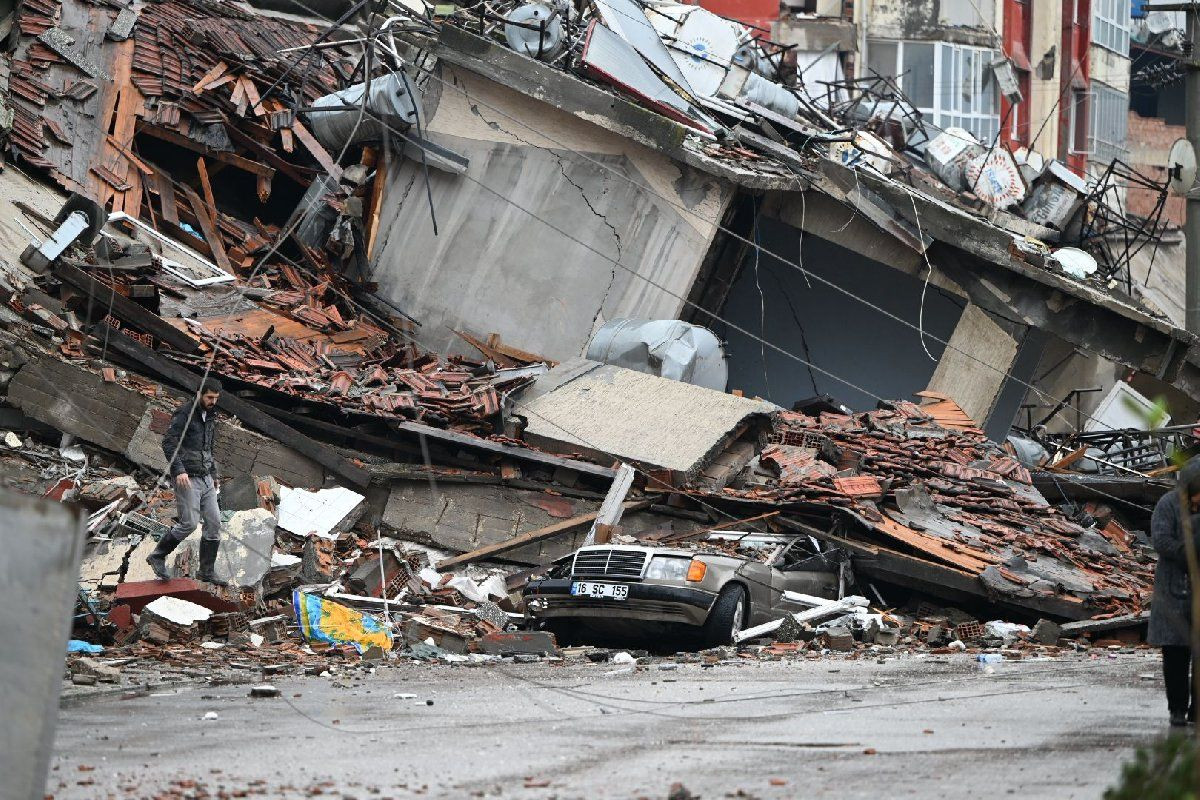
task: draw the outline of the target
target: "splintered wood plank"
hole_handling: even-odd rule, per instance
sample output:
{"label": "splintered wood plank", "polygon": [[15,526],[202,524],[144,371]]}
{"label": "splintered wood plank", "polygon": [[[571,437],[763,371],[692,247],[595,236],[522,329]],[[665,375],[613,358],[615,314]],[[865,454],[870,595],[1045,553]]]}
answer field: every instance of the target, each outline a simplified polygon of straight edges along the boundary
{"label": "splintered wood plank", "polygon": [[195,94],[199,94],[207,88],[218,78],[225,74],[228,69],[228,65],[224,61],[220,61],[211,69],[193,86],[191,91]]}
{"label": "splintered wood plank", "polygon": [[210,218],[214,228],[219,225],[217,214],[217,207],[206,163],[203,157],[197,158],[197,168],[205,201],[208,207]]}
{"label": "splintered wood plank", "polygon": [[[138,120],[145,108],[145,99],[130,79],[135,42],[132,38],[111,47],[113,54],[112,69],[113,79],[97,119],[104,121],[104,128],[113,132],[101,138],[94,146],[91,164],[93,175],[111,175],[119,177],[123,188],[119,189],[103,178],[93,184],[92,196],[102,205],[110,205],[113,211],[123,211],[137,217],[141,211],[142,187],[141,173],[136,169],[130,169],[131,163],[127,155],[132,145]],[[98,174],[96,167],[102,168]]]}
{"label": "splintered wood plank", "polygon": [[246,100],[244,86],[240,78],[233,80],[232,92],[230,102],[237,107],[237,112],[239,116],[244,116]]}
{"label": "splintered wood plank", "polygon": [[175,226],[179,227],[179,221],[176,198],[173,186],[169,177],[161,172],[155,171],[152,179],[155,190],[159,194],[161,214],[163,219]]}
{"label": "splintered wood plank", "polygon": [[272,187],[272,180],[268,177],[258,175],[256,181],[256,186],[257,192],[260,202],[265,203],[269,199]]}
{"label": "splintered wood plank", "polygon": [[235,274],[220,235],[206,209],[203,201],[191,187],[180,183],[179,188],[187,198],[215,261],[224,271]]}
{"label": "splintered wood plank", "polygon": [[375,160],[376,171],[371,190],[366,228],[366,251],[368,260],[373,256],[375,243],[379,228],[379,220],[382,207],[383,192],[387,178],[388,157],[386,153],[382,153]]}
{"label": "splintered wood plank", "polygon": [[250,77],[243,76],[242,81],[244,85],[244,91],[250,104],[250,111],[256,116],[263,116],[268,113],[266,108],[264,108],[261,98],[256,86]]}
{"label": "splintered wood plank", "polygon": [[335,180],[340,181],[342,176],[342,170],[334,161],[330,155],[307,129],[298,118],[292,125],[292,129],[295,136],[305,147],[314,158]]}

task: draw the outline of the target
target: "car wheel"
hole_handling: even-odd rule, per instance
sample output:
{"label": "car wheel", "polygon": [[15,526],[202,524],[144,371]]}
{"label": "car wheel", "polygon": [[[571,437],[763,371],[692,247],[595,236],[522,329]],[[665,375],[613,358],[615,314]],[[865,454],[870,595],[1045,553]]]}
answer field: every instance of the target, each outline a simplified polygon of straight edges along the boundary
{"label": "car wheel", "polygon": [[711,609],[703,628],[701,637],[705,647],[714,647],[733,643],[735,635],[742,630],[748,602],[744,588],[737,584],[729,584],[723,588]]}

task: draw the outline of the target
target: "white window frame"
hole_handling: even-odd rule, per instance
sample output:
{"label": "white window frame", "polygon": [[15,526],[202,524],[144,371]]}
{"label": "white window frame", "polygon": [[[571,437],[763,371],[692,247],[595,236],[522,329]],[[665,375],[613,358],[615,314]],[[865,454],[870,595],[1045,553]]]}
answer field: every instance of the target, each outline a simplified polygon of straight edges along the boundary
{"label": "white window frame", "polygon": [[1131,6],[1129,0],[1092,0],[1092,15],[1091,38],[1092,43],[1123,56],[1129,56],[1131,24]]}
{"label": "white window frame", "polygon": [[[1127,129],[1121,122],[1128,122],[1129,94],[1098,81],[1093,81],[1089,102],[1089,124],[1088,139],[1090,154],[1095,156],[1105,164],[1114,159],[1124,159],[1128,156],[1127,139]],[[1112,119],[1123,132],[1122,141],[1110,141],[1099,137],[1099,132],[1108,130],[1108,125],[1100,125],[1100,114],[1112,114]]]}
{"label": "white window frame", "polygon": [[[932,105],[928,107],[917,107],[924,117],[940,128],[955,126],[970,130],[982,142],[989,144],[998,135],[1000,128],[999,92],[994,89],[994,79],[990,73],[990,64],[1000,56],[994,49],[942,42],[912,41],[908,44],[934,45],[934,67]],[[889,77],[894,78],[902,91],[908,92],[902,73],[906,40],[871,39],[867,42],[868,56],[863,63],[869,63],[869,48],[874,44],[896,45],[896,60]],[[961,94],[963,57],[969,50],[972,56],[970,108],[963,108]],[[950,93],[951,105],[945,108],[943,101],[943,91],[948,82],[952,84]],[[986,108],[990,99],[993,108]]]}

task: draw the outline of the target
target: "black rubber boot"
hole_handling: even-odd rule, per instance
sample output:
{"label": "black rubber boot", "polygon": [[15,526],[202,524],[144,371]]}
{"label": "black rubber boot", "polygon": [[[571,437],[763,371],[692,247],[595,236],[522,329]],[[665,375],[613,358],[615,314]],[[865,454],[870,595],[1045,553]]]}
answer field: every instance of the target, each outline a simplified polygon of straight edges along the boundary
{"label": "black rubber boot", "polygon": [[201,538],[199,546],[199,567],[197,573],[197,579],[220,586],[224,586],[228,584],[218,579],[215,573],[215,562],[220,546],[220,540],[211,540]]}
{"label": "black rubber boot", "polygon": [[175,538],[170,531],[159,540],[155,549],[146,559],[158,579],[168,581],[171,577],[166,567],[166,558],[178,545],[181,540]]}

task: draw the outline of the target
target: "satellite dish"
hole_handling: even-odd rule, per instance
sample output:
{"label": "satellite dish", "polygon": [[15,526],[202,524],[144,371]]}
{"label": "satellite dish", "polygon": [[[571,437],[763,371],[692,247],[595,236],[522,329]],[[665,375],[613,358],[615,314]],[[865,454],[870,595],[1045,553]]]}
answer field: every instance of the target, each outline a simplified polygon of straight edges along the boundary
{"label": "satellite dish", "polygon": [[530,3],[519,7],[507,14],[504,33],[509,46],[517,52],[546,61],[550,61],[557,57],[565,48],[565,41],[559,15],[549,5],[541,3]]}
{"label": "satellite dish", "polygon": [[1169,153],[1167,167],[1169,179],[1169,188],[1174,195],[1186,196],[1191,190],[1195,184],[1197,173],[1197,163],[1195,151],[1189,140],[1181,138],[1174,142]]}

